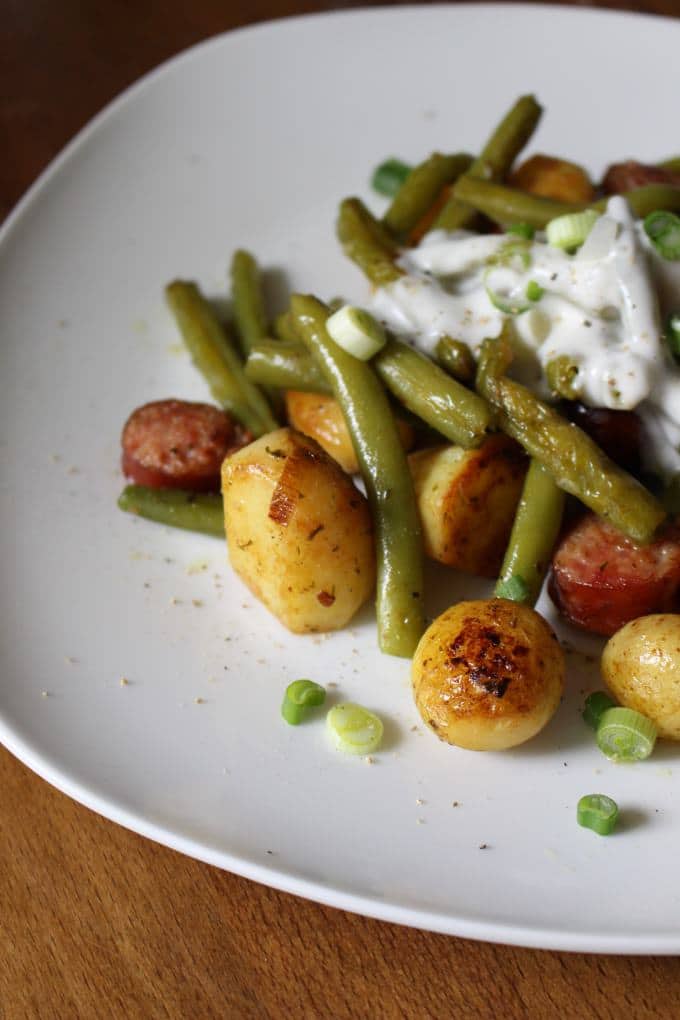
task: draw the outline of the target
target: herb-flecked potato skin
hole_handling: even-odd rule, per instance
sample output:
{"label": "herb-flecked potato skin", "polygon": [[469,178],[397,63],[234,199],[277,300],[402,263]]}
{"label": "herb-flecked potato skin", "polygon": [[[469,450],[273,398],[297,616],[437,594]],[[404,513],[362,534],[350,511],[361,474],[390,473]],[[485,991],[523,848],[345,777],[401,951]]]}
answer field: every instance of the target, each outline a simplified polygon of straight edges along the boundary
{"label": "herb-flecked potato skin", "polygon": [[423,532],[426,555],[449,566],[474,575],[494,578],[498,575],[509,537],[528,464],[527,458],[517,443],[508,437],[498,434],[490,437],[478,449],[466,450],[459,446],[449,445],[425,449],[408,455]]}
{"label": "herb-flecked potato skin", "polygon": [[636,710],[655,722],[660,737],[680,741],[680,614],[663,613],[640,617],[626,624],[609,639],[602,655],[602,674],[607,685],[618,701],[625,707]]}
{"label": "herb-flecked potato skin", "polygon": [[[335,459],[348,474],[358,474],[359,467],[349,432],[339,403],[331,396],[307,392],[288,390],[285,395],[286,409],[289,424],[295,429],[316,440],[323,449]],[[406,450],[412,448],[414,441],[414,432],[411,426],[402,420],[397,419],[397,426],[402,443]]]}
{"label": "herb-flecked potato skin", "polygon": [[227,542],[231,564],[250,589],[287,628],[296,633],[328,631],[343,628],[371,594],[376,579],[372,524],[367,501],[335,461],[312,440],[291,429],[285,428],[266,435],[224,460],[222,467],[222,484]]}
{"label": "herb-flecked potato skin", "polygon": [[521,744],[537,734],[549,721],[558,707],[563,692],[565,669],[564,654],[554,633],[545,620],[531,608],[505,599],[464,601],[447,610],[432,623],[421,639],[413,659],[412,682],[415,702],[424,721],[443,741],[471,750],[502,750]]}

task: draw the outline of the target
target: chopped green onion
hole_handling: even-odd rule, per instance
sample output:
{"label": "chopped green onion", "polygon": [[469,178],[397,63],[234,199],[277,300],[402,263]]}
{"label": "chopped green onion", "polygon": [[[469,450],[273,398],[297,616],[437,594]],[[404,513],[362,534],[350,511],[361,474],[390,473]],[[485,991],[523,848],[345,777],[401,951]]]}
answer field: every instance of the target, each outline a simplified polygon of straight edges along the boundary
{"label": "chopped green onion", "polygon": [[527,285],[526,292],[526,296],[530,301],[535,302],[540,300],[544,293],[544,289],[534,280],[530,280]]}
{"label": "chopped green onion", "polygon": [[321,706],[325,702],[326,691],[322,686],[308,679],[300,679],[290,683],[286,689],[281,709],[281,713],[285,721],[292,725],[299,725],[302,721],[310,708]]}
{"label": "chopped green onion", "polygon": [[345,305],[330,316],[326,323],[327,330],[332,339],[349,354],[363,361],[367,361],[381,349],[386,343],[385,331],[380,324],[371,314],[364,310],[350,305]]}
{"label": "chopped green onion", "polygon": [[676,360],[680,360],[680,312],[673,312],[668,318],[666,322],[665,335],[667,343],[672,355]]}
{"label": "chopped green onion", "polygon": [[612,832],[616,824],[619,813],[618,805],[613,799],[603,794],[589,794],[580,798],[577,807],[577,820],[579,825],[588,828],[601,835],[607,835]]}
{"label": "chopped green onion", "polygon": [[660,210],[651,213],[645,217],[643,224],[645,232],[659,254],[666,260],[680,260],[680,218],[675,213]]}
{"label": "chopped green onion", "polygon": [[548,222],[545,229],[548,243],[552,246],[564,249],[573,249],[579,247],[585,240],[600,215],[596,210],[585,210],[581,212],[562,215]]}
{"label": "chopped green onion", "polygon": [[497,583],[494,593],[495,597],[523,603],[528,601],[530,593],[527,585],[524,579],[518,575],[514,575],[506,580],[501,580]]}
{"label": "chopped green onion", "polygon": [[610,759],[621,762],[644,760],[652,753],[657,737],[657,728],[653,722],[637,711],[621,707],[612,707],[603,712],[597,727],[596,736],[598,747]]}
{"label": "chopped green onion", "polygon": [[584,705],[583,718],[588,725],[597,730],[601,717],[606,710],[615,707],[616,703],[605,691],[598,691],[591,694],[587,697]]}
{"label": "chopped green onion", "polygon": [[358,704],[348,702],[336,705],[327,713],[327,727],[337,749],[345,753],[359,755],[367,754],[377,749],[382,739],[383,733],[383,723],[376,715]]}
{"label": "chopped green onion", "polygon": [[374,190],[387,197],[394,197],[401,187],[412,170],[411,166],[395,158],[390,158],[378,166],[372,175],[371,184]]}
{"label": "chopped green onion", "polygon": [[531,224],[519,222],[506,227],[506,233],[516,235],[528,240],[533,240],[535,236],[535,229]]}

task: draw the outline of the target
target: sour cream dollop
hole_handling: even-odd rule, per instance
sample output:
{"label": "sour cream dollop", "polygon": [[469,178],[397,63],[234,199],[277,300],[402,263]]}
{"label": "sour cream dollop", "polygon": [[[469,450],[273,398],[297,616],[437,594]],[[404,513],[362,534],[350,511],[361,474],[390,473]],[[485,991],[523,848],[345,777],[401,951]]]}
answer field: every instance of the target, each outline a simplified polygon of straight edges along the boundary
{"label": "sour cream dollop", "polygon": [[[680,262],[666,262],[657,255],[623,197],[614,195],[577,254],[571,255],[538,239],[529,242],[510,235],[478,235],[463,231],[430,233],[417,248],[406,251],[398,261],[405,275],[374,293],[371,309],[388,327],[430,355],[443,335],[465,342],[476,356],[483,339],[498,337],[512,307],[516,339],[515,376],[543,396],[549,395],[544,370],[558,358],[565,358],[575,371],[570,383],[572,394],[589,406],[639,411],[648,432],[648,466],[666,478],[680,471],[680,371],[667,350],[661,331],[662,315],[680,308]],[[541,295],[534,301],[527,293]]]}

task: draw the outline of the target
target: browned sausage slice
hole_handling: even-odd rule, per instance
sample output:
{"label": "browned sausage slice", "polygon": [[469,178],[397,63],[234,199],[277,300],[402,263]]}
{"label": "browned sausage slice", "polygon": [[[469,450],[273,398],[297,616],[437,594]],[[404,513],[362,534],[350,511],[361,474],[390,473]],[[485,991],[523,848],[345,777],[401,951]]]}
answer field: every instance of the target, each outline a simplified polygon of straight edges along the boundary
{"label": "browned sausage slice", "polygon": [[631,160],[609,166],[602,181],[602,187],[606,194],[621,194],[637,188],[656,183],[680,186],[680,175],[662,167],[637,162]]}
{"label": "browned sausage slice", "polygon": [[548,592],[564,616],[572,623],[587,630],[604,635],[611,635],[627,622],[639,616],[666,611],[677,612],[680,608],[680,526],[676,523],[669,525],[658,540],[646,546],[637,545],[612,526],[593,514],[587,514],[575,524],[561,541],[554,555]]}
{"label": "browned sausage slice", "polygon": [[198,491],[219,490],[221,463],[226,456],[250,442],[252,438],[227,412],[207,404],[171,399],[150,402],[138,408],[131,414],[124,427],[122,435],[122,468],[125,475],[137,484],[158,488],[179,488]]}

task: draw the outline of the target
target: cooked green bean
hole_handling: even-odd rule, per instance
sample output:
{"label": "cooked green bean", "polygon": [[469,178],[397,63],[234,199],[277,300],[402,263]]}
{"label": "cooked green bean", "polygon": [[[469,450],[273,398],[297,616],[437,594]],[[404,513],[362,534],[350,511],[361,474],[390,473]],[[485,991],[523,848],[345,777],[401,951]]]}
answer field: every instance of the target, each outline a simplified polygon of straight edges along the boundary
{"label": "cooked green bean", "polygon": [[274,331],[275,335],[278,339],[287,343],[300,345],[291,319],[290,310],[286,310],[278,315],[274,322]]}
{"label": "cooked green bean", "polygon": [[389,655],[411,656],[424,629],[422,539],[412,480],[385,392],[371,366],[349,355],[331,340],[325,328],[327,308],[311,296],[293,295],[291,306],[298,333],[321,367],[343,411],[360,467],[374,519],[377,566],[377,619],[380,648]]}
{"label": "cooked green bean", "polygon": [[194,282],[174,281],[166,287],[166,298],[174,315],[184,342],[190,353],[194,363],[207,381],[214,399],[257,437],[277,428],[277,424],[264,397],[257,388],[245,375],[243,366],[237,353],[207,300],[203,296]]}
{"label": "cooked green bean", "polygon": [[411,171],[395,196],[383,218],[383,222],[398,240],[405,240],[409,234],[432,207],[446,185],[450,184],[469,168],[472,162],[472,157],[465,154],[444,155],[440,153],[433,153],[430,157]]}
{"label": "cooked green bean", "polygon": [[561,525],[565,496],[548,471],[539,461],[531,459],[495,592],[496,596],[510,598],[534,606],[539,596]]}
{"label": "cooked green bean", "polygon": [[680,156],[676,156],[669,159],[665,160],[659,164],[659,166],[673,173],[680,173]]}
{"label": "cooked green bean", "polygon": [[264,304],[259,267],[254,257],[247,251],[237,250],[232,257],[230,273],[231,278],[233,313],[239,342],[243,356],[247,357],[252,347],[268,335],[268,322]]}
{"label": "cooked green bean", "polygon": [[317,363],[300,341],[293,343],[281,341],[264,341],[252,349],[245,367],[246,376],[253,382],[259,385],[317,393],[330,393],[331,389]]}
{"label": "cooked green bean", "polygon": [[518,222],[526,223],[535,228],[543,228],[550,220],[566,213],[581,211],[584,206],[555,200],[530,194],[495,182],[485,181],[464,175],[458,181],[453,189],[455,195],[495,222],[503,226]]}
{"label": "cooked green bean", "polygon": [[404,272],[395,265],[395,260],[398,254],[398,246],[385,227],[375,219],[359,198],[348,198],[341,202],[337,224],[337,235],[347,256],[356,263],[370,281],[380,287],[399,278]]}
{"label": "cooked green bean", "polygon": [[469,448],[479,446],[493,427],[493,414],[485,401],[452,378],[427,357],[404,343],[391,338],[385,346],[372,360],[373,367],[388,390],[410,411],[454,443]]}
{"label": "cooked green bean", "polygon": [[[516,157],[533,133],[543,110],[532,95],[521,96],[498,126],[487,142],[479,156],[460,180],[466,177],[478,177],[486,181],[501,181],[510,169]],[[434,227],[449,230],[465,228],[473,224],[476,217],[476,210],[465,204],[454,188],[454,192],[443,208],[435,221]]]}
{"label": "cooked green bean", "polygon": [[124,488],[118,500],[118,507],[123,510],[162,524],[212,535],[223,538],[225,534],[223,505],[221,495],[214,493],[198,493],[175,489],[160,489],[131,484]]}
{"label": "cooked green bean", "polygon": [[[592,208],[602,211],[606,208],[608,197],[599,200],[591,205],[568,203],[534,195],[496,183],[475,179],[463,174],[454,187],[454,193],[490,219],[504,227],[519,221],[540,229],[544,228],[549,221],[564,214],[578,212],[586,208]],[[657,184],[651,184],[627,192],[625,196],[635,216],[642,217],[658,209],[673,211],[680,210],[680,187]]]}
{"label": "cooked green bean", "polygon": [[486,340],[482,346],[478,363],[477,387],[496,410],[499,427],[519,442],[531,456],[538,460],[550,471],[560,488],[577,497],[595,512],[637,542],[649,542],[666,515],[658,501],[636,480],[612,462],[588,435],[539,399],[527,388],[503,375],[511,359],[510,345],[505,335],[496,340]]}
{"label": "cooked green bean", "polygon": [[476,363],[471,351],[467,344],[447,336],[443,336],[438,342],[436,349],[436,358],[441,367],[461,383],[474,383],[476,368]]}
{"label": "cooked green bean", "polygon": [[545,369],[546,380],[552,392],[568,400],[578,400],[579,392],[575,384],[575,380],[579,370],[578,365],[567,355],[560,355],[546,364]]}

